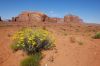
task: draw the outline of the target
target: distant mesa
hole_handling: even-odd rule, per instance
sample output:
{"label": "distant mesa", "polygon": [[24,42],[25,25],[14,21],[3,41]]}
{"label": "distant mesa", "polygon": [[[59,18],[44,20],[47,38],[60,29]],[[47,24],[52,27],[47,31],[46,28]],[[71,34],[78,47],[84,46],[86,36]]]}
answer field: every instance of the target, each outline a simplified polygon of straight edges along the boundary
{"label": "distant mesa", "polygon": [[44,19],[48,16],[40,12],[22,12],[21,14],[16,17],[12,17],[12,21],[20,22],[33,21],[39,22],[44,21],[46,20]]}
{"label": "distant mesa", "polygon": [[16,17],[12,17],[12,21],[15,22],[46,22],[59,23],[64,23],[62,22],[67,23],[82,23],[83,22],[82,18],[81,20],[79,16],[71,15],[65,15],[64,18],[50,17],[45,14],[41,12],[32,12],[26,11],[24,12],[23,12]]}
{"label": "distant mesa", "polygon": [[83,22],[82,18],[81,20],[79,16],[71,15],[65,15],[64,18],[64,22],[70,23],[68,22],[73,22],[76,23],[74,22],[82,23]]}

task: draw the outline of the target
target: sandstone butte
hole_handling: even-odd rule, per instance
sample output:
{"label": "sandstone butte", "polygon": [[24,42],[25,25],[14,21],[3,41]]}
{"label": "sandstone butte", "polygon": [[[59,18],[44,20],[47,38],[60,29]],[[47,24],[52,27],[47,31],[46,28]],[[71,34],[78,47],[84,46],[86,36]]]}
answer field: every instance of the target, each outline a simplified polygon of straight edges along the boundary
{"label": "sandstone butte", "polygon": [[33,22],[31,21],[36,22],[47,22],[58,23],[56,22],[61,23],[59,22],[63,23],[63,22],[67,23],[71,22],[76,23],[82,23],[83,22],[82,18],[81,20],[79,16],[71,15],[65,15],[64,18],[50,17],[45,14],[41,12],[36,12],[26,11],[24,12],[23,12],[17,16],[16,17],[12,17],[12,20],[10,21],[17,22],[31,22],[29,21]]}

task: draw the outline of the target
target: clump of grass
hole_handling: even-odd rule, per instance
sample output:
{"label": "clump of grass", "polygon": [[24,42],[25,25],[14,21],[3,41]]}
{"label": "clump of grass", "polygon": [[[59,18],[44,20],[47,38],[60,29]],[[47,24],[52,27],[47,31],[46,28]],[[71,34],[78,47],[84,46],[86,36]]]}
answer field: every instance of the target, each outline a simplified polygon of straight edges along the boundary
{"label": "clump of grass", "polygon": [[42,58],[42,57],[41,53],[36,53],[36,54],[29,56],[23,60],[21,61],[20,66],[40,66],[40,61]]}
{"label": "clump of grass", "polygon": [[93,37],[95,39],[100,39],[100,32],[96,33]]}
{"label": "clump of grass", "polygon": [[46,26],[41,27],[45,30],[47,30]]}
{"label": "clump of grass", "polygon": [[78,41],[79,46],[80,45],[83,45],[83,42],[82,41]]}
{"label": "clump of grass", "polygon": [[64,33],[65,36],[67,36],[67,33]]}
{"label": "clump of grass", "polygon": [[11,48],[14,52],[18,50],[18,46],[17,46],[14,44],[13,44],[10,46]]}

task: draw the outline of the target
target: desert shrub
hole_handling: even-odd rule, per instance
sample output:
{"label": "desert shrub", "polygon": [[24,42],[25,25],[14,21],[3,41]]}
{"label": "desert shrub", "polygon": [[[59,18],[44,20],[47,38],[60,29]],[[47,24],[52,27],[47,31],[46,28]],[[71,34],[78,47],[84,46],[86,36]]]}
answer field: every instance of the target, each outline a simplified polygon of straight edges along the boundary
{"label": "desert shrub", "polygon": [[17,45],[13,44],[12,43],[11,48],[13,51],[17,51],[19,47]]}
{"label": "desert shrub", "polygon": [[79,46],[80,45],[83,45],[83,42],[82,41],[78,41]]}
{"label": "desert shrub", "polygon": [[46,31],[47,30],[39,29],[34,30],[27,28],[23,28],[25,29],[22,29],[13,35],[14,44],[12,44],[12,48],[15,50],[21,49],[25,51],[29,54],[36,52],[39,52],[44,49],[48,49],[52,47],[53,45],[52,34],[51,36],[50,32]]}
{"label": "desert shrub", "polygon": [[64,35],[67,36],[67,33],[65,32],[64,31]]}
{"label": "desert shrub", "polygon": [[23,60],[21,61],[20,66],[40,66],[40,64],[39,63],[42,58],[42,57],[41,53],[36,53],[36,54],[29,56]]}
{"label": "desert shrub", "polygon": [[95,39],[100,39],[100,32],[96,33],[93,37]]}

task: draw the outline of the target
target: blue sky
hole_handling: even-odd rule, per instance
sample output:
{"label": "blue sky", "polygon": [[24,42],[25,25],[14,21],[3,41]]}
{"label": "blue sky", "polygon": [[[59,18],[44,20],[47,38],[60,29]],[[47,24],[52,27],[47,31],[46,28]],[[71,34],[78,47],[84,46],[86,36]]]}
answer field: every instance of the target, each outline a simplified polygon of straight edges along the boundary
{"label": "blue sky", "polygon": [[16,16],[23,11],[31,11],[29,10],[36,11],[40,11],[47,14],[48,15],[52,17],[62,17],[67,14],[71,14],[80,16],[85,22],[99,23],[100,25],[100,0],[0,0],[0,16],[5,19],[12,18],[10,17]]}

